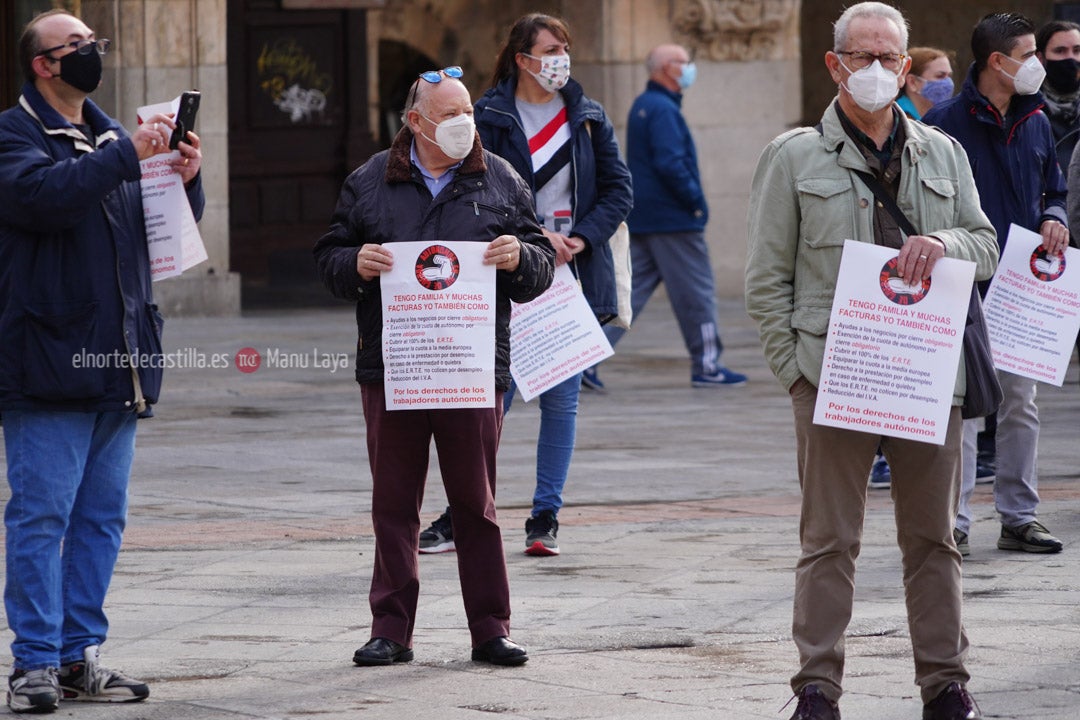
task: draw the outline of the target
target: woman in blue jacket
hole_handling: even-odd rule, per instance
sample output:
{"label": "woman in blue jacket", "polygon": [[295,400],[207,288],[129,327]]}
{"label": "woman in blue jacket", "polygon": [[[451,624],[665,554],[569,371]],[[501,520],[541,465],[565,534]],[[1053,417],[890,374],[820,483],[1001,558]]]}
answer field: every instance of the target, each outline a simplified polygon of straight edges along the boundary
{"label": "woman in blue jacket", "polygon": [[[556,264],[570,264],[594,313],[602,324],[617,315],[614,267],[608,240],[633,206],[630,174],[620,155],[613,127],[600,104],[586,97],[580,84],[570,78],[570,31],[560,19],[534,12],[517,19],[499,56],[491,87],[475,105],[476,125],[484,148],[508,160],[533,190],[538,219],[556,251]],[[575,442],[577,405],[581,382],[580,373],[540,395],[541,420],[537,450],[537,481],[531,517],[526,523],[526,553],[533,555],[558,555],[557,518]],[[452,529],[446,514],[421,535],[422,552],[452,549]],[[507,410],[513,398],[513,387],[506,397]]]}

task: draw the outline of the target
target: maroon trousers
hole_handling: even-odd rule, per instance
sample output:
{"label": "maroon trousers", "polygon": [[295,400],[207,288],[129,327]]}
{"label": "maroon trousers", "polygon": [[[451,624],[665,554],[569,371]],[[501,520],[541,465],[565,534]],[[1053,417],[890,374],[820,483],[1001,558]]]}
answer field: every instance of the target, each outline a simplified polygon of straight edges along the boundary
{"label": "maroon trousers", "polygon": [[430,441],[434,437],[446,494],[450,505],[462,595],[474,647],[494,638],[509,635],[510,599],[506,564],[494,500],[496,481],[496,457],[502,422],[502,392],[497,392],[493,408],[386,411],[383,384],[364,384],[361,390],[371,471],[373,478],[372,513],[375,538],[375,560],[369,598],[373,618],[371,637],[383,637],[411,648],[419,590],[419,550],[420,513],[428,468]]}

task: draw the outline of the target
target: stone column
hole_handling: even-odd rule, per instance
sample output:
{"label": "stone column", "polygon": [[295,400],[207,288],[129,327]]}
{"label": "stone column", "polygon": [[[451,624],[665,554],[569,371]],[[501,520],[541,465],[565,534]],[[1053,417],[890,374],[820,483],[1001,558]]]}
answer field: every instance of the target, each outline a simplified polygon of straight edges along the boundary
{"label": "stone column", "polygon": [[584,84],[587,94],[601,102],[624,139],[628,109],[647,81],[644,58],[656,44],[678,42],[690,50],[698,67],[698,81],[684,94],[683,111],[694,135],[710,211],[707,235],[720,296],[741,297],[746,253],[746,214],[753,171],[761,150],[774,137],[797,123],[801,109],[798,20],[801,0],[608,0],[586,3],[564,0],[561,10],[574,32],[573,75]]}
{"label": "stone column", "polygon": [[229,270],[229,242],[226,29],[226,0],[82,0],[82,17],[102,37],[109,37],[116,43],[106,62],[106,80],[93,99],[130,129],[136,125],[136,107],[173,99],[186,89],[198,89],[202,95],[196,128],[204,154],[202,170],[207,205],[199,228],[210,259],[186,272],[183,276],[155,283],[155,298],[166,314],[214,315],[239,313],[240,306],[240,278]]}

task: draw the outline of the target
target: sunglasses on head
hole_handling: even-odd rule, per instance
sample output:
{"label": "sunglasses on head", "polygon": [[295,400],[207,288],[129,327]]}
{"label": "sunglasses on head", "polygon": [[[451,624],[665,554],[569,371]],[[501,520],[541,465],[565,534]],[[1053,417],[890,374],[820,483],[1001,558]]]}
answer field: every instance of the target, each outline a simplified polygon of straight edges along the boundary
{"label": "sunglasses on head", "polygon": [[449,78],[460,79],[463,75],[463,69],[459,66],[451,66],[438,70],[430,70],[423,72],[418,75],[418,79],[414,82],[407,99],[406,108],[412,108],[419,82],[421,79],[431,84],[436,84],[442,81],[444,76]]}

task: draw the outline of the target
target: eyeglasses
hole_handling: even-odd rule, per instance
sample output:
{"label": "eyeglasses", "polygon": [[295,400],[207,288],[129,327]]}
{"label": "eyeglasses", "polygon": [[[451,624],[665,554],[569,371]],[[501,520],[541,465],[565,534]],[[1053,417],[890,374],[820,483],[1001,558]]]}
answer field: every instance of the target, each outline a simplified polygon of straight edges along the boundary
{"label": "eyeglasses", "polygon": [[68,47],[73,48],[75,52],[81,55],[87,55],[96,50],[99,55],[106,55],[111,45],[110,39],[83,39],[63,44],[40,51],[37,55],[47,57],[47,59],[55,61],[56,59],[47,56],[52,52]]}
{"label": "eyeglasses", "polygon": [[407,99],[406,105],[406,109],[412,108],[419,82],[421,79],[431,84],[436,84],[441,82],[444,76],[449,78],[460,79],[463,75],[463,69],[459,66],[451,66],[438,70],[430,70],[420,73],[417,80],[413,84]]}
{"label": "eyeglasses", "polygon": [[836,51],[836,54],[848,56],[851,65],[855,70],[867,68],[876,60],[885,68],[897,74],[902,67],[907,55],[894,53],[875,54],[863,51]]}

